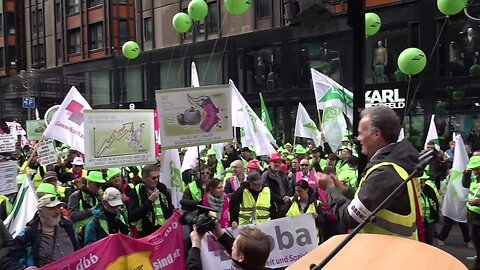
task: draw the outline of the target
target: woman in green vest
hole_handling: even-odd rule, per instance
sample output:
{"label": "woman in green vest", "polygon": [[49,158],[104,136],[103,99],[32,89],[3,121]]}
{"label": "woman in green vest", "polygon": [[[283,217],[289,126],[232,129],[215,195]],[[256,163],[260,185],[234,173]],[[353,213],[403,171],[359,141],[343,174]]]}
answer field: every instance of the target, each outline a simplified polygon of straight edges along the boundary
{"label": "woman in green vest", "polygon": [[210,179],[210,175],[211,171],[210,171],[209,167],[203,164],[201,164],[194,168],[195,176],[194,181],[190,182],[184,191],[181,204],[182,204],[182,210],[188,211],[190,212],[195,210],[195,207],[192,207],[192,205],[199,204],[202,200],[205,192],[205,188],[206,184]]}

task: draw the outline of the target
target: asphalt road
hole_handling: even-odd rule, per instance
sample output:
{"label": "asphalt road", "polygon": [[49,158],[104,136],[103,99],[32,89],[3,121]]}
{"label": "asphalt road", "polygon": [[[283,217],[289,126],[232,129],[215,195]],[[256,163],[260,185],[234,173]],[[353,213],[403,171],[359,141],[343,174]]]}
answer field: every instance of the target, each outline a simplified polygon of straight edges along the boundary
{"label": "asphalt road", "polygon": [[[445,241],[445,246],[442,247],[437,245],[435,238],[435,246],[445,251],[454,256],[462,262],[468,267],[473,266],[473,262],[467,261],[466,257],[473,256],[475,255],[475,249],[466,247],[463,242],[463,238],[459,227],[456,224],[452,229],[448,237]],[[441,230],[443,224],[437,224],[437,233]]]}

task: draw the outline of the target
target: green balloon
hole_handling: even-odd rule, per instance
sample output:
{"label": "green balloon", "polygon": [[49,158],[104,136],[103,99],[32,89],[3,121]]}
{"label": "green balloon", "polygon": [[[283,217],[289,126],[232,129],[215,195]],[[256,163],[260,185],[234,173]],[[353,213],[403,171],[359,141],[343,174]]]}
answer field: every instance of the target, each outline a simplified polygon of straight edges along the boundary
{"label": "green balloon", "polygon": [[457,14],[463,10],[465,8],[467,0],[437,0],[437,6],[441,13],[442,13],[448,16],[449,15],[453,15]]}
{"label": "green balloon", "polygon": [[122,47],[122,52],[125,57],[130,60],[136,59],[139,56],[141,51],[137,43],[133,41],[127,41]]}
{"label": "green balloon", "polygon": [[228,12],[229,12],[235,15],[241,15],[245,13],[249,10],[251,0],[225,0],[225,6]]}
{"label": "green balloon", "polygon": [[475,76],[479,76],[480,74],[480,65],[476,64],[475,64],[471,66],[469,70],[469,74]]}
{"label": "green balloon", "polygon": [[408,48],[403,51],[399,56],[397,61],[400,71],[408,75],[415,75],[421,72],[426,67],[427,59],[425,53],[421,50],[417,48]]}
{"label": "green balloon", "polygon": [[207,16],[208,12],[208,7],[207,3],[203,0],[193,0],[189,3],[188,8],[188,13],[191,19],[198,21],[199,21],[203,19]]}
{"label": "green balloon", "polygon": [[179,33],[184,33],[190,30],[192,23],[191,19],[188,14],[181,12],[179,13],[178,13],[173,17],[172,22],[174,29]]}
{"label": "green balloon", "polygon": [[365,16],[365,26],[366,36],[372,36],[378,32],[381,26],[381,18],[375,13],[366,13]]}

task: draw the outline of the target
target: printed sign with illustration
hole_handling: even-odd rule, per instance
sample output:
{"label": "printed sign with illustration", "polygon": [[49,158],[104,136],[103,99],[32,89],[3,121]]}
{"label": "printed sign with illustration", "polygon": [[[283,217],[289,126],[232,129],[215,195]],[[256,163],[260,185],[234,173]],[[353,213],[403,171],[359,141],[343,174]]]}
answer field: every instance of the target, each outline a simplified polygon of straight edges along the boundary
{"label": "printed sign with illustration", "polygon": [[140,165],[145,164],[152,164],[156,162],[155,151],[153,110],[85,110],[85,167],[89,170],[116,167],[123,167]]}
{"label": "printed sign with illustration", "polygon": [[27,134],[27,139],[33,141],[39,141],[44,131],[46,130],[47,126],[45,122],[45,120],[27,120],[26,124]]}
{"label": "printed sign with illustration", "polygon": [[18,171],[17,165],[17,161],[10,161],[8,162],[4,162],[0,163],[0,193],[1,195],[5,195],[14,193],[18,192],[18,187],[16,179]]}
{"label": "printed sign with illustration", "polygon": [[161,144],[162,149],[171,149],[199,145],[212,144],[231,141],[233,137],[231,115],[231,93],[229,85],[221,85],[219,86],[212,86],[189,88],[185,88],[166,90],[161,90],[156,92],[156,99],[160,125]]}

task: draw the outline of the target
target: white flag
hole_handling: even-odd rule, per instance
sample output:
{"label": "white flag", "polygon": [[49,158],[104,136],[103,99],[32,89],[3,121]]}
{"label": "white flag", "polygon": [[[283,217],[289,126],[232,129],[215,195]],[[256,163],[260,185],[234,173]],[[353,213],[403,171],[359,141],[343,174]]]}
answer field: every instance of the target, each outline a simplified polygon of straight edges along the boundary
{"label": "white flag", "polygon": [[188,147],[185,154],[183,162],[181,166],[181,171],[182,173],[187,170],[192,169],[197,165],[198,157],[198,152],[204,151],[202,150],[205,149],[205,145],[200,145],[202,146],[196,146]]}
{"label": "white flag", "polygon": [[329,77],[311,68],[311,72],[313,85],[317,107],[318,110],[323,110],[327,107],[335,106],[338,108],[342,109],[342,111],[349,119],[350,123],[353,123],[353,93],[346,89],[335,81]]}
{"label": "white flag", "polygon": [[427,147],[427,143],[431,141],[435,144],[435,148],[438,150],[440,150],[439,143],[439,137],[436,129],[435,122],[435,116],[433,113],[432,115],[428,132],[424,146],[424,149],[428,148]]}
{"label": "white flag", "polygon": [[38,108],[35,108],[35,116],[36,120],[40,120],[40,116],[39,113]]}
{"label": "white flag", "polygon": [[44,133],[44,137],[55,139],[70,146],[74,149],[84,154],[84,109],[92,109],[88,103],[75,87],[72,87],[60,106]]}
{"label": "white flag", "polygon": [[296,119],[295,132],[295,137],[309,138],[314,140],[316,146],[320,145],[321,141],[321,134],[313,120],[310,117],[304,106],[299,102]]}
{"label": "white flag", "polygon": [[467,223],[467,211],[466,204],[468,197],[469,189],[463,188],[462,182],[463,172],[466,170],[469,159],[468,158],[463,140],[459,134],[456,138],[456,144],[454,152],[454,159],[452,167],[442,208],[442,214],[458,222]]}
{"label": "white flag", "polygon": [[341,109],[335,106],[330,107],[326,107],[323,112],[322,118],[323,126],[323,130],[325,130],[326,135],[326,139],[330,146],[333,151],[337,151],[341,144],[342,138],[348,133],[347,126],[344,115]]}
{"label": "white flag", "polygon": [[13,209],[10,215],[5,219],[4,224],[14,238],[26,227],[26,223],[30,221],[34,216],[37,210],[38,206],[38,198],[32,183],[28,175],[27,176],[18,193],[15,201]]}
{"label": "white flag", "polygon": [[181,169],[179,154],[178,149],[168,150],[162,151],[163,159],[161,167],[160,181],[170,190],[172,202],[175,208],[180,208],[180,201],[183,195],[184,185],[182,180]]}
{"label": "white flag", "polygon": [[256,155],[270,155],[277,152],[270,143],[275,144],[275,140],[265,125],[257,115],[251,108],[236,87],[234,83],[230,79],[230,86],[232,93],[232,125],[244,129],[244,137],[242,137],[242,145],[248,147],[253,147],[255,151]]}
{"label": "white flag", "polygon": [[397,141],[398,142],[402,141],[403,140],[405,136],[404,135],[404,128],[401,128]]}
{"label": "white flag", "polygon": [[456,142],[456,132],[453,132],[452,140],[455,142]]}
{"label": "white flag", "polygon": [[191,69],[191,87],[198,87],[200,86],[198,74],[195,63],[192,60]]}

